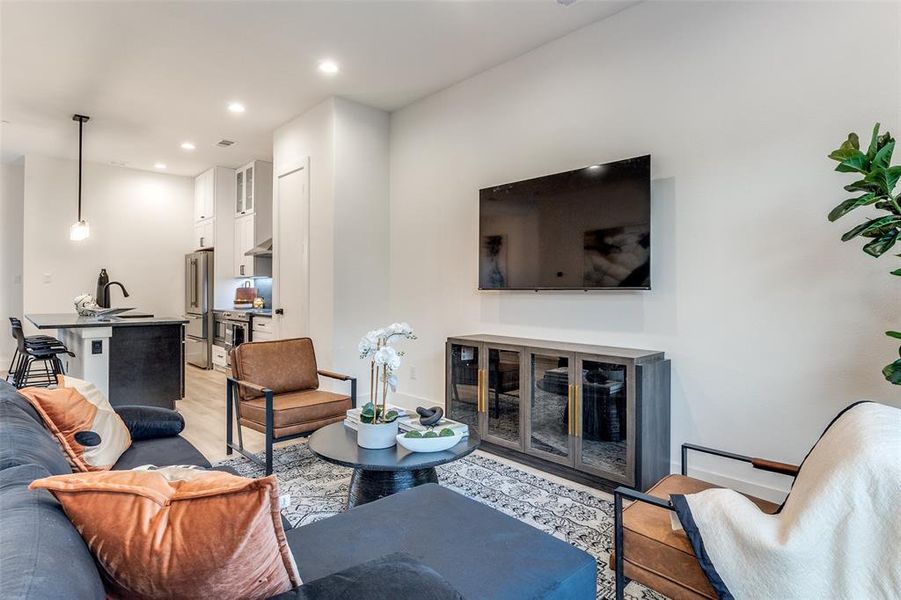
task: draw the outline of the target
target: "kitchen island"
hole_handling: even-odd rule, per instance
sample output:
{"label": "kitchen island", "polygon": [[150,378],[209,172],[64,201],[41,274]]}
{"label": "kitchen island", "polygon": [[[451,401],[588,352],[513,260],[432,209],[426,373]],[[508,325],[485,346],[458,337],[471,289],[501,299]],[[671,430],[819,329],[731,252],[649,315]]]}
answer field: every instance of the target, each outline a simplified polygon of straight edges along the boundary
{"label": "kitchen island", "polygon": [[106,394],[113,406],[132,404],[175,408],[175,403],[184,396],[184,327],[187,321],[182,318],[143,316],[82,317],[74,313],[61,314],[26,314],[26,319],[40,330],[56,329],[56,336],[77,356],[65,358],[66,373],[93,383]]}

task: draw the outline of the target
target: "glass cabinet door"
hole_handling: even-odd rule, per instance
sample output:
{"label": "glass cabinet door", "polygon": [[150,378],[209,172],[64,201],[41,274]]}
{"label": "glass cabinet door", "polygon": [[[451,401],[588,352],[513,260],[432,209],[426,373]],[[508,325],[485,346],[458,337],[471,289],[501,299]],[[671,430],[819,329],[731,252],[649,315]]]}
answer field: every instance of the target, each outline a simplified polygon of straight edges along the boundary
{"label": "glass cabinet door", "polygon": [[244,172],[239,170],[236,174],[236,214],[241,214],[244,209],[243,207],[244,185]]}
{"label": "glass cabinet door", "polygon": [[632,485],[634,453],[630,446],[634,440],[633,423],[630,417],[634,382],[632,368],[627,365],[591,357],[580,357],[577,364],[581,371],[581,381],[577,385],[577,420],[576,424],[577,446],[576,468],[597,474]]}
{"label": "glass cabinet door", "polygon": [[521,428],[522,424],[521,405],[522,401],[521,386],[521,364],[522,354],[519,350],[500,347],[485,346],[484,371],[485,369],[482,408],[484,413],[483,424],[484,437],[490,442],[518,449],[522,446]]}
{"label": "glass cabinet door", "polygon": [[574,387],[571,377],[573,359],[572,355],[547,353],[537,350],[529,351],[528,362],[528,374],[529,398],[526,430],[527,432],[526,451],[546,459],[572,466],[572,439],[574,419]]}
{"label": "glass cabinet door", "polygon": [[253,182],[254,176],[254,169],[252,165],[246,169],[244,186],[245,190],[244,195],[244,210],[249,212],[253,210],[254,206]]}
{"label": "glass cabinet door", "polygon": [[479,345],[468,345],[449,342],[447,352],[448,368],[447,379],[447,416],[452,419],[469,425],[473,429],[479,432],[480,396],[481,387],[480,353]]}

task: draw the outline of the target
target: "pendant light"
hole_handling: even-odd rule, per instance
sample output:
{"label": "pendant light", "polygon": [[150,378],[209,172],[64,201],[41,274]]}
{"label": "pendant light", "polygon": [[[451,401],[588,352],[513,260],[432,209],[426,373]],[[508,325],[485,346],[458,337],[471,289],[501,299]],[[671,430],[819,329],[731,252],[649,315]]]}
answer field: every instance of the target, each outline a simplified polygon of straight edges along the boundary
{"label": "pendant light", "polygon": [[78,199],[77,220],[70,228],[70,240],[75,241],[85,240],[90,234],[90,229],[87,221],[83,220],[81,215],[82,195],[82,145],[83,127],[84,123],[88,121],[90,117],[81,115],[75,114],[73,120],[79,122],[79,141],[78,164]]}

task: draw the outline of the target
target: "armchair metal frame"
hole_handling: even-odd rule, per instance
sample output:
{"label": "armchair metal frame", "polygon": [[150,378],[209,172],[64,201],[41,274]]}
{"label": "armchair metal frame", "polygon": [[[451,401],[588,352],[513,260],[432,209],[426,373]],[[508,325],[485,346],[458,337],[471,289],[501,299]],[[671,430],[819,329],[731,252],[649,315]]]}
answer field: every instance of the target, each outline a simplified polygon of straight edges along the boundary
{"label": "armchair metal frame", "polygon": [[[273,471],[273,445],[276,441],[281,442],[310,436],[314,431],[300,433],[275,439],[273,435],[274,429],[274,393],[271,389],[249,382],[228,377],[226,394],[227,406],[226,454],[230,455],[235,451],[254,463],[264,468],[266,476],[271,475]],[[253,454],[244,449],[242,427],[240,423],[240,400],[237,391],[239,386],[244,387],[262,394],[265,400],[265,461],[261,460]],[[353,377],[319,369],[318,375],[333,379],[350,382],[352,408],[357,406],[357,380]],[[233,444],[233,431],[237,415],[237,427],[238,445]]]}
{"label": "armchair metal frame", "polygon": [[[614,491],[614,508],[615,600],[624,600],[624,590],[628,582],[624,574],[623,535],[623,499],[642,502],[670,511],[675,510],[671,501],[662,499],[627,487],[619,486]],[[748,463],[758,469],[782,474],[794,477],[798,474],[799,466],[728,452],[693,444],[681,444],[681,475],[687,476],[688,466],[688,454],[689,450]]]}

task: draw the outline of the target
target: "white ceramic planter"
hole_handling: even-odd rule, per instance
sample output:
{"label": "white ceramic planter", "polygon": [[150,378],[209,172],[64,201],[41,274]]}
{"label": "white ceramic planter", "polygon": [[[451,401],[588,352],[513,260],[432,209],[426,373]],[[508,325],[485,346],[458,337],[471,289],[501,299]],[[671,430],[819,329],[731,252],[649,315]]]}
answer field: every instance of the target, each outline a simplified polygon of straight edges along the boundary
{"label": "white ceramic planter", "polygon": [[357,432],[357,441],[359,446],[370,449],[382,449],[391,447],[396,444],[396,437],[398,434],[398,423],[397,420],[386,424],[376,424],[360,423]]}

